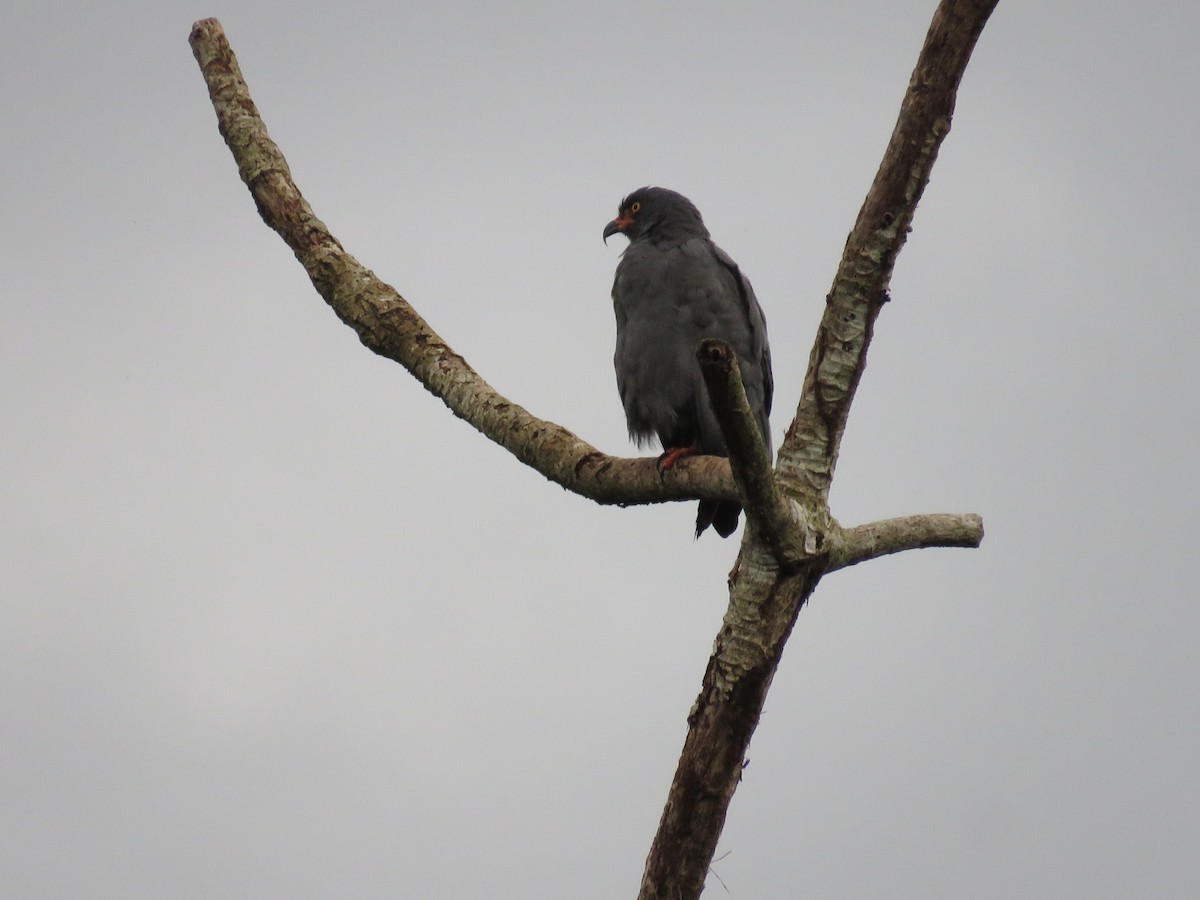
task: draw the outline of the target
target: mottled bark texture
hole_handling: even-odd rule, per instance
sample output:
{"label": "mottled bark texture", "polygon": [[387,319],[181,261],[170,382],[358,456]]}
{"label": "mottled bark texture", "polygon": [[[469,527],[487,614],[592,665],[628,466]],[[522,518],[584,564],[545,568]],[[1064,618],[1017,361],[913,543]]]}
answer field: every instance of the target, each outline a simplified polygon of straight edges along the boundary
{"label": "mottled bark texture", "polygon": [[678,900],[699,897],[763,702],[800,608],[826,572],[901,550],[940,546],[978,547],[983,525],[976,515],[911,516],[844,529],[829,514],[827,498],[850,405],[863,371],[873,326],[887,296],[891,273],[942,140],[949,129],[957,88],[973,47],[997,0],[943,0],[936,12],[881,165],[845,247],[817,336],[798,407],[772,470],[765,445],[747,405],[735,358],[721,342],[706,342],[697,352],[732,459],[692,458],[659,475],[653,460],[609,457],[559,425],[539,418],[497,393],[427,325],[407,301],[346,252],[303,199],[277,146],[270,140],[219,23],[211,18],[195,23],[189,40],[206,82],[220,128],[261,216],[290,246],[320,294],[371,350],[401,364],[458,416],[556,484],[600,503],[637,504],[701,498],[740,499],[748,517],[739,557],[730,576],[730,602],[693,710],[679,765],[647,862],[639,897]]}
{"label": "mottled bark texture", "polygon": [[369,349],[402,365],[455,414],[553,482],[600,503],[629,505],[708,497],[736,500],[737,495],[726,460],[710,457],[696,458],[659,476],[653,460],[619,458],[606,455],[561,426],[535,416],[497,392],[421,318],[412,306],[396,291],[347,253],[309,206],[292,180],[286,160],[267,132],[218,20],[205,18],[194,25],[189,39],[205,80],[222,134],[263,220],[287,243],[307,272],[317,291]]}
{"label": "mottled bark texture", "polygon": [[747,516],[747,529],[753,531],[753,539],[764,543],[774,559],[784,566],[806,559],[805,541],[814,538],[793,513],[793,505],[777,488],[766,442],[742,385],[737,355],[729,345],[717,339],[705,339],[698,348],[697,357],[730,460],[732,475]]}
{"label": "mottled bark texture", "polygon": [[919,516],[843,531],[830,516],[826,501],[851,403],[863,372],[874,323],[885,301],[895,259],[903,245],[941,142],[949,130],[957,89],[972,50],[997,0],[943,0],[935,13],[882,162],[846,244],[816,338],[797,411],[778,454],[774,486],[792,499],[797,531],[804,535],[801,559],[773,554],[756,534],[779,527],[759,522],[760,509],[747,505],[748,526],[730,581],[730,604],[692,713],[682,754],[644,872],[638,900],[679,900],[700,895],[763,703],[798,612],[826,571],[898,550],[933,545],[977,546],[982,538],[982,521],[976,516]]}

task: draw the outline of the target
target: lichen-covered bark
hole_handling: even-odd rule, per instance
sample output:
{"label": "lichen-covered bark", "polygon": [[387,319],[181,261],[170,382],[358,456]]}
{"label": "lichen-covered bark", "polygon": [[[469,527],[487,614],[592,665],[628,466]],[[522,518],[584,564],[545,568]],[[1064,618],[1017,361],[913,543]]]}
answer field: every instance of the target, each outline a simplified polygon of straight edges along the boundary
{"label": "lichen-covered bark", "polygon": [[693,458],[660,476],[652,460],[609,457],[557,424],[538,418],[495,391],[391,288],[347,253],[313,212],[292,181],[285,159],[267,134],[219,24],[213,18],[195,23],[190,40],[206,81],[219,126],[262,217],[290,246],[320,294],[370,349],[400,363],[455,414],[552,481],[601,503],[634,504],[698,498],[741,499],[747,508],[747,526],[730,581],[730,602],[693,710],[680,762],[645,870],[639,897],[682,900],[699,896],[762,706],[797,614],[825,572],[900,550],[937,546],[977,546],[982,538],[982,520],[972,515],[913,516],[843,530],[830,514],[826,502],[850,406],[862,375],[875,321],[886,299],[892,269],[951,118],[957,87],[975,42],[997,0],[941,0],[883,161],[846,245],[814,345],[798,409],[772,471],[730,353],[709,355],[705,376],[739,477],[736,486],[727,461],[710,457]]}
{"label": "lichen-covered bark", "polygon": [[779,662],[779,657],[801,607],[818,583],[822,568],[814,561],[785,576],[764,544],[753,541],[744,547],[731,579],[730,604],[703,679],[701,691],[688,718],[688,732],[658,830],[644,872],[640,898],[696,897],[700,895],[745,759],[745,755]]}
{"label": "lichen-covered bark", "polygon": [[901,517],[879,521],[846,529],[839,528],[833,533],[826,572],[854,565],[860,562],[907,550],[937,547],[979,547],[983,534],[983,521],[977,514],[928,514]]}
{"label": "lichen-covered bark", "polygon": [[269,136],[218,21],[209,18],[195,23],[189,39],[205,79],[221,132],[264,221],[283,238],[308,273],[317,291],[369,349],[401,364],[455,414],[555,483],[600,503],[630,505],[706,497],[736,500],[738,495],[726,461],[712,457],[695,458],[660,475],[651,460],[618,458],[603,453],[558,424],[538,418],[497,392],[421,318],[415,309],[396,291],[347,253],[309,206],[293,182],[285,158]]}
{"label": "lichen-covered bark", "polygon": [[777,488],[766,443],[746,396],[734,351],[722,341],[707,338],[699,347],[697,357],[730,460],[733,477],[742,499],[747,521],[747,533],[752,534],[753,540],[764,544],[775,561],[786,571],[813,555],[808,543],[821,543],[823,534],[804,527],[807,523],[798,520],[791,504]]}
{"label": "lichen-covered bark", "polygon": [[876,177],[849,236],[812,352],[797,412],[780,449],[777,477],[792,491],[826,502],[851,402],[864,369],[875,320],[885,302],[895,260],[906,240],[915,211],[928,179],[939,148],[949,130],[959,82],[978,37],[998,0],[949,0],[939,5],[909,84],[899,116]]}
{"label": "lichen-covered bark", "polygon": [[799,611],[826,570],[897,549],[939,544],[977,545],[983,530],[978,517],[916,517],[893,525],[878,523],[866,531],[843,531],[828,515],[827,499],[850,406],[864,369],[875,320],[886,300],[891,273],[941,143],[947,133],[959,83],[973,47],[997,0],[944,0],[937,9],[884,158],[845,247],[814,346],[797,412],[781,447],[774,476],[776,487],[794,500],[795,529],[815,540],[808,563],[787,571],[748,526],[732,577],[730,605],[694,708],[679,765],[645,869],[639,900],[688,900],[699,896],[740,774],[740,767],[784,646]]}

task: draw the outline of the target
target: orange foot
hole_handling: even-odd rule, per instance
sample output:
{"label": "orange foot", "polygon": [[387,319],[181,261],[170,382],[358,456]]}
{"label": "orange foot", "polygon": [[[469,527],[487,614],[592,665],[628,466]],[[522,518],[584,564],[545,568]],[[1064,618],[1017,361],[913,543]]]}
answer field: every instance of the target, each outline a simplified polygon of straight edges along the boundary
{"label": "orange foot", "polygon": [[656,465],[660,475],[674,466],[679,460],[697,453],[697,449],[694,445],[690,447],[672,448],[666,449],[660,456],[657,461]]}

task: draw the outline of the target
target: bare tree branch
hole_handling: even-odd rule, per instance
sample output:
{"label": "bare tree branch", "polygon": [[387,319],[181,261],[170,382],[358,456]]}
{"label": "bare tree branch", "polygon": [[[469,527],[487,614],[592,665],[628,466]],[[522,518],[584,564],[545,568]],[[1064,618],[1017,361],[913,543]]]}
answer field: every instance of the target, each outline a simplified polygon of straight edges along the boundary
{"label": "bare tree branch", "polygon": [[848,238],[812,352],[797,413],[788,430],[779,455],[778,476],[789,490],[826,502],[852,399],[866,364],[866,356],[876,318],[888,297],[887,292],[896,257],[902,248],[940,146],[950,128],[958,85],[977,38],[998,0],[943,0],[937,9],[902,104],[901,111],[878,172]]}
{"label": "bare tree branch", "polygon": [[[884,301],[892,270],[942,141],[948,131],[958,86],[976,41],[997,0],[943,0],[936,11],[883,160],[846,245],[811,356],[799,407],[778,456],[776,486],[801,500],[802,513],[812,534],[833,536],[837,529],[828,513],[827,496],[851,402],[864,368],[874,322]],[[815,588],[829,563],[829,545],[816,545],[811,561],[790,572],[781,570],[773,554],[747,530],[730,581],[730,604],[691,716],[681,756],[643,876],[638,900],[693,900],[701,891],[763,702],[799,610]]]}
{"label": "bare tree branch", "polygon": [[700,345],[697,355],[712,407],[728,453],[734,481],[738,488],[749,525],[755,538],[764,542],[782,567],[788,568],[812,556],[812,548],[805,546],[806,531],[795,513],[798,507],[777,490],[769,454],[757,420],[746,396],[736,355],[727,343],[715,339],[706,339]]}
{"label": "bare tree branch", "polygon": [[858,526],[833,533],[826,573],[883,556],[907,550],[937,547],[958,547],[975,548],[981,545],[984,532],[982,518],[975,514],[933,514],[899,517]]}
{"label": "bare tree branch", "polygon": [[951,118],[958,85],[976,41],[997,0],[942,0],[935,14],[882,163],[848,240],[813,348],[801,398],[772,473],[731,354],[709,350],[704,372],[735,465],[714,457],[699,457],[660,476],[653,461],[608,457],[561,426],[538,418],[496,392],[422,320],[401,296],[345,252],[297,191],[281,153],[267,134],[219,24],[213,18],[196,23],[189,40],[205,78],[221,131],[263,218],[292,248],[320,294],[370,349],[402,364],[453,412],[552,481],[601,503],[633,504],[692,498],[743,499],[749,523],[730,581],[730,603],[694,707],[680,761],[646,865],[639,898],[679,900],[699,897],[762,706],[798,612],[825,572],[899,550],[931,546],[978,546],[983,525],[976,515],[909,517],[842,530],[828,513],[827,498],[850,405],[863,372],[874,323],[887,295],[892,269]]}
{"label": "bare tree branch", "polygon": [[629,505],[701,498],[736,499],[737,493],[726,461],[715,457],[695,458],[660,475],[652,458],[631,459],[608,456],[558,424],[538,418],[497,392],[429,326],[402,296],[347,253],[309,206],[294,183],[281,151],[268,135],[219,21],[209,18],[194,23],[189,41],[207,84],[220,129],[263,220],[284,239],[308,273],[318,292],[371,350],[401,364],[456,415],[553,482],[600,503]]}

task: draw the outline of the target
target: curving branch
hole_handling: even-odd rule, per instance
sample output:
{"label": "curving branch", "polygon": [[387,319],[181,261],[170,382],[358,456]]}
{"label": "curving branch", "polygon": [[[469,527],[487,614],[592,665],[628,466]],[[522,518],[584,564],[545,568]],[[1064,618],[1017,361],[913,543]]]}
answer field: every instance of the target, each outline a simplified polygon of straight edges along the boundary
{"label": "curving branch", "polygon": [[400,363],[458,416],[556,484],[601,503],[634,504],[701,498],[742,500],[749,523],[730,580],[730,603],[688,722],[688,734],[642,879],[640,900],[695,898],[700,894],[767,693],[798,612],[826,572],[889,553],[929,546],[978,546],[983,534],[979,516],[913,516],[843,530],[829,515],[827,497],[851,403],[863,372],[874,323],[887,296],[892,271],[940,146],[949,129],[958,85],[975,43],[997,0],[940,0],[884,157],[847,242],[815,341],[796,415],[786,434],[774,472],[748,406],[732,352],[707,343],[699,352],[705,377],[733,461],[701,456],[659,475],[654,460],[609,457],[556,423],[540,419],[496,392],[424,322],[407,301],[346,252],[301,196],[278,147],[270,140],[218,21],[209,18],[193,25],[190,42],[205,79],[220,128],[263,220],[288,243],[321,295],[370,350]]}
{"label": "curving branch", "polygon": [[700,498],[736,499],[738,495],[725,459],[699,456],[660,475],[652,458],[633,459],[608,456],[558,424],[538,418],[496,391],[422,319],[401,295],[347,253],[307,203],[293,181],[285,158],[268,134],[219,21],[210,17],[195,23],[188,39],[207,85],[221,132],[263,219],[287,243],[309,275],[316,290],[370,350],[401,364],[456,415],[550,480],[571,491],[603,504],[631,505]]}

